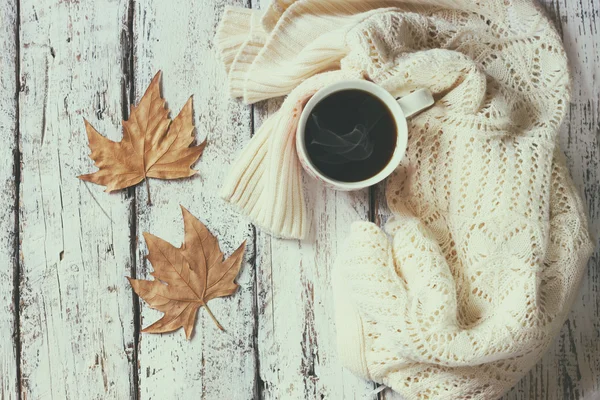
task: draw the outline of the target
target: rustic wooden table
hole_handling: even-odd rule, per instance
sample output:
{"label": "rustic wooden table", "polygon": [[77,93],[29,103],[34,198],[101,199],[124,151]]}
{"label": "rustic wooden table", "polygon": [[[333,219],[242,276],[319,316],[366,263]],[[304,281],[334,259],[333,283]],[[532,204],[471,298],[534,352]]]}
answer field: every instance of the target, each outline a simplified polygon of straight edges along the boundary
{"label": "rustic wooden table", "polygon": [[[319,232],[307,242],[275,240],[238,217],[216,194],[234,154],[244,146],[263,119],[277,108],[278,100],[250,107],[227,98],[224,69],[216,59],[212,40],[225,3],[248,7],[260,7],[250,0],[144,0],[3,0],[0,4],[0,183],[0,299],[0,399],[261,399],[366,399],[374,387],[341,368],[336,358],[329,266],[352,221],[371,218],[379,222],[387,216],[380,189],[350,194],[334,192],[309,182],[307,199]],[[201,174],[188,181],[150,181],[154,205],[147,206],[144,186],[107,196],[101,187],[79,181],[75,176],[92,170],[83,123],[84,116],[113,141],[121,138],[121,119],[127,117],[129,103],[140,98],[152,75],[163,69],[163,92],[172,110],[178,111],[189,95],[193,95],[198,139],[208,136],[209,144],[197,167]],[[140,336],[140,328],[160,316],[134,297],[125,276],[147,277],[151,268],[144,257],[148,251],[140,233],[149,231],[178,245],[184,238],[179,203],[189,208],[219,237],[226,254],[246,239],[249,250],[239,278],[240,291],[231,298],[212,300],[211,308],[228,330],[222,334],[201,309],[194,338],[188,342],[182,333]],[[575,181],[581,189],[590,214],[592,234],[600,236],[600,37],[600,0],[544,0],[544,4],[562,34],[573,67],[574,97],[560,137]],[[509,399],[600,399],[600,255],[596,251],[585,276],[577,302],[549,354],[504,398]],[[379,398],[395,399],[391,392],[383,392]]]}

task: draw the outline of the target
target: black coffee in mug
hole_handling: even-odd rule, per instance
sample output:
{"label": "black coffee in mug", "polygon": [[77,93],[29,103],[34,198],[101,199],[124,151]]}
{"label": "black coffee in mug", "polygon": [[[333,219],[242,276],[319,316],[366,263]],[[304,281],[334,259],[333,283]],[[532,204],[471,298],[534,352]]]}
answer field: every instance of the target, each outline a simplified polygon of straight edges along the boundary
{"label": "black coffee in mug", "polygon": [[382,171],[392,158],[397,144],[397,128],[393,114],[379,98],[366,91],[357,89],[349,89],[335,92],[322,99],[313,109],[307,120],[304,139],[308,157],[315,167],[324,175],[341,182],[356,182],[368,179]]}

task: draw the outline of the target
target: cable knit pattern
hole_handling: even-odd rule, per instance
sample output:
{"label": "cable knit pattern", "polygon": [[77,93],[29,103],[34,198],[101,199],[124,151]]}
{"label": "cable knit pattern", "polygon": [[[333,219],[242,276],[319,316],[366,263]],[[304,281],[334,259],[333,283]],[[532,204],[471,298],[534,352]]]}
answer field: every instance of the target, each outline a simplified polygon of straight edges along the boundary
{"label": "cable knit pattern", "polygon": [[297,119],[307,99],[321,87],[341,79],[369,78],[398,97],[425,86],[435,94],[436,105],[409,121],[409,142],[406,156],[386,185],[387,202],[393,214],[385,233],[372,223],[358,222],[332,271],[339,353],[342,363],[359,375],[387,385],[408,399],[492,399],[502,395],[537,362],[561,327],[574,298],[592,248],[583,207],[555,139],[569,102],[569,78],[566,58],[558,35],[536,4],[528,0],[428,0],[419,2],[368,0],[277,0],[264,12],[227,9],[216,40],[229,73],[231,94],[250,102],[290,93],[280,110],[265,122],[235,165],[223,187],[223,196],[261,227],[278,236],[298,239],[307,235],[308,227],[294,140]]}

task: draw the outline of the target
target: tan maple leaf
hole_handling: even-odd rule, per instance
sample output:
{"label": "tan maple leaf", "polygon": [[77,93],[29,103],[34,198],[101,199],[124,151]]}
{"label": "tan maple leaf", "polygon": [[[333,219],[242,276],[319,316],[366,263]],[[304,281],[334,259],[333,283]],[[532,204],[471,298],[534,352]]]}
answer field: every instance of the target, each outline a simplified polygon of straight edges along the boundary
{"label": "tan maple leaf", "polygon": [[198,308],[204,307],[219,329],[224,330],[206,304],[210,299],[232,295],[239,286],[234,281],[239,272],[245,248],[245,242],[225,260],[217,240],[200,221],[182,206],[184,225],[184,242],[179,249],[160,238],[148,233],[144,233],[149,252],[147,258],[155,269],[151,274],[155,279],[151,281],[128,278],[133,290],[153,308],[163,312],[164,316],[141,332],[156,333],[170,332],[183,327],[187,338],[191,337]]}
{"label": "tan maple leaf", "polygon": [[130,187],[145,179],[148,192],[148,203],[151,204],[149,187],[147,178],[174,179],[192,176],[197,172],[190,167],[201,155],[206,145],[206,141],[197,146],[189,147],[194,139],[193,135],[194,129],[192,114],[192,100],[191,96],[173,122],[168,116],[170,111],[165,107],[165,102],[160,93],[160,84],[161,72],[159,71],[152,80],[137,107],[131,105],[129,120],[123,122],[123,139],[119,142],[115,142],[101,135],[88,121],[84,120],[91,151],[91,156],[99,170],[93,173],[79,176],[82,180],[105,186],[108,192]]}

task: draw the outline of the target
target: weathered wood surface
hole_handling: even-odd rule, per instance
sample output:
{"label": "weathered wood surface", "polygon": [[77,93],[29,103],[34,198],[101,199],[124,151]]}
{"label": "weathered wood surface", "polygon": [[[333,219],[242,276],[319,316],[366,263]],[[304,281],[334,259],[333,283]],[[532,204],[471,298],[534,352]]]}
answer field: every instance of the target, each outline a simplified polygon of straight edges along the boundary
{"label": "weathered wood surface", "polygon": [[[9,212],[0,214],[0,279],[10,284],[0,285],[0,399],[190,398],[255,399],[367,399],[374,386],[340,367],[336,354],[330,268],[352,221],[374,217],[381,223],[389,216],[382,202],[382,188],[350,194],[329,191],[306,179],[306,195],[313,222],[311,237],[308,242],[282,241],[257,231],[218,197],[217,190],[236,154],[280,103],[275,100],[249,107],[227,97],[223,67],[216,58],[212,40],[225,4],[260,8],[259,0],[160,1],[104,0],[99,2],[10,0],[0,4],[0,90],[0,137],[5,145],[0,148],[0,177],[6,188],[0,194],[0,207]],[[193,95],[197,141],[208,137],[209,145],[196,167],[200,174],[187,181],[150,181],[153,206],[147,206],[144,186],[110,196],[101,187],[81,182],[74,177],[93,170],[82,121],[84,115],[101,132],[115,141],[122,137],[120,119],[128,114],[127,103],[140,98],[155,71],[163,69],[163,92],[174,117],[189,96]],[[125,275],[148,278],[147,248],[140,233],[148,230],[178,246],[184,237],[179,203],[201,219],[219,239],[226,256],[247,239],[247,256],[238,281],[242,288],[232,297],[210,301],[211,310],[228,331],[220,333],[201,308],[193,339],[187,342],[182,332],[163,335],[139,334],[140,329],[161,316],[133,297]],[[600,238],[600,86],[594,81],[600,74],[599,0],[543,0],[544,5],[559,27],[572,63],[575,93],[560,141],[568,156],[572,174],[590,211],[592,233]],[[571,315],[549,353],[507,396],[505,400],[600,398],[600,255],[596,251]],[[379,399],[398,400],[391,392],[384,390]],[[22,167],[13,173],[15,161]]]}
{"label": "weathered wood surface", "polygon": [[[369,190],[351,193],[337,192],[326,189],[316,181],[304,176],[305,196],[311,224],[309,239],[303,242],[277,239],[259,231],[257,235],[257,252],[258,332],[261,399],[363,399],[373,390],[374,385],[356,377],[341,367],[336,354],[336,343],[333,298],[331,287],[331,263],[349,232],[352,221],[369,219]],[[282,100],[272,100],[254,106],[255,128],[259,128],[264,120],[279,108]],[[269,2],[264,0],[254,4],[254,8],[266,7]]]}
{"label": "weathered wood surface", "polygon": [[18,248],[16,228],[17,202],[17,191],[16,184],[18,175],[14,165],[18,163],[17,142],[17,47],[18,21],[16,1],[5,1],[0,4],[0,72],[0,136],[0,181],[3,190],[0,191],[0,237],[0,295],[0,399],[9,398],[16,398],[18,390],[18,342],[13,339],[18,335],[17,314],[18,306],[15,301],[18,294],[15,284],[18,277]]}
{"label": "weathered wood surface", "polygon": [[121,138],[122,98],[121,87],[123,80],[121,42],[128,5],[127,1],[93,2],[20,0],[20,50],[19,143],[21,151],[20,212],[21,265],[20,296],[21,399],[69,399],[128,398],[132,391],[134,326],[132,293],[125,278],[132,269],[129,223],[132,203],[125,193],[110,195],[103,193],[104,188],[79,181],[76,176],[96,169],[89,158],[83,117],[88,118],[98,130],[113,140]]}
{"label": "weathered wood surface", "polygon": [[[145,188],[137,187],[136,194],[138,222],[137,277],[147,278],[151,267],[144,257],[148,252],[141,233],[150,232],[176,245],[183,240],[183,225],[179,203],[204,222],[218,239],[226,257],[246,239],[247,253],[238,280],[240,288],[234,296],[212,300],[209,305],[213,313],[227,331],[220,332],[204,310],[200,308],[193,339],[187,342],[182,332],[164,335],[141,335],[139,348],[140,390],[142,399],[158,398],[167,399],[203,398],[212,399],[253,399],[256,388],[255,294],[254,235],[252,226],[237,215],[218,195],[218,189],[234,156],[251,137],[251,109],[229,98],[226,91],[226,74],[212,44],[215,29],[226,4],[245,5],[240,1],[207,1],[191,3],[186,0],[136,2],[134,21],[135,64],[134,69],[136,99],[140,98],[153,75],[159,69],[163,70],[163,94],[174,116],[192,94],[197,140],[208,138],[207,148],[195,168],[200,172],[188,181],[149,181],[153,206],[147,206]],[[161,315],[142,303],[142,325],[147,326]]]}
{"label": "weathered wood surface", "polygon": [[[259,231],[257,237],[257,251],[258,333],[261,394],[264,399],[361,399],[374,389],[374,385],[356,377],[341,367],[336,354],[336,346],[333,298],[331,287],[331,263],[349,232],[351,222],[369,218],[369,190],[351,193],[337,192],[325,189],[318,182],[305,177],[305,196],[312,224],[309,239],[303,242],[277,239]],[[255,107],[255,122],[258,127],[265,118],[278,108],[280,101],[273,100]]]}

